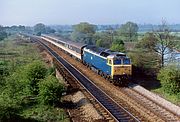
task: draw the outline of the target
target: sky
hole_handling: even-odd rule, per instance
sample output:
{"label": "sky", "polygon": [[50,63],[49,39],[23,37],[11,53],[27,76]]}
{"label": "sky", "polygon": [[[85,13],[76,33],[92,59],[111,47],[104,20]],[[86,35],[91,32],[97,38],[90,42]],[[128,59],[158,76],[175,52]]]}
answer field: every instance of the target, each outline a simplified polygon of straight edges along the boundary
{"label": "sky", "polygon": [[162,20],[166,20],[169,24],[180,24],[180,0],[0,0],[0,25],[8,26],[15,25],[23,25],[32,26],[38,23],[43,23],[47,25],[60,25],[69,24],[67,25],[77,24],[81,22],[88,22],[94,24],[122,24],[128,22],[126,21],[131,21],[140,24],[160,24]]}

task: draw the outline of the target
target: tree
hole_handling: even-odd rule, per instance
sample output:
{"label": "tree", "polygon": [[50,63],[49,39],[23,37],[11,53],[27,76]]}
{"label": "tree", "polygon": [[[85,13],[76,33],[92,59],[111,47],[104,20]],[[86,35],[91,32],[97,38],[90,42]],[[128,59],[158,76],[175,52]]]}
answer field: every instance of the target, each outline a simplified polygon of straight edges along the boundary
{"label": "tree", "polygon": [[110,49],[114,51],[123,52],[125,52],[124,42],[119,38],[116,38],[113,42],[111,48]]}
{"label": "tree", "polygon": [[111,34],[107,31],[103,32],[98,32],[94,34],[94,37],[96,41],[96,45],[100,47],[110,48],[112,44],[112,38]]}
{"label": "tree", "polygon": [[136,44],[135,48],[131,53],[130,51],[129,55],[132,60],[133,64],[137,69],[136,69],[137,71],[145,74],[146,75],[155,76],[157,73],[160,67],[159,68],[159,64],[160,56],[153,50],[153,47],[157,46],[156,45],[156,40],[157,40],[154,35],[153,33],[146,33],[142,39]]}
{"label": "tree", "polygon": [[163,20],[161,26],[160,24],[159,29],[153,32],[155,37],[157,40],[156,39],[156,43],[154,46],[153,44],[151,48],[161,56],[161,67],[164,67],[165,59],[165,55],[166,55],[172,52],[175,45],[175,36],[171,34],[171,32],[166,22],[166,21]]}
{"label": "tree", "polygon": [[25,31],[25,26],[21,25],[19,25],[18,28],[19,31]]}
{"label": "tree", "polygon": [[136,41],[138,36],[137,33],[138,29],[138,25],[135,23],[131,22],[127,22],[127,23],[122,25],[119,29],[119,35],[123,37],[123,40],[128,41],[132,41],[130,42],[135,41]]}
{"label": "tree", "polygon": [[96,26],[88,23],[86,22],[82,22],[78,24],[73,26],[74,31],[73,32],[71,36],[73,40],[78,41],[76,42],[81,42],[89,44],[93,44],[93,35],[94,35],[96,30]]}
{"label": "tree", "polygon": [[49,27],[46,27],[46,32],[47,34],[51,33],[55,33],[56,31],[53,29]]}
{"label": "tree", "polygon": [[44,24],[40,23],[36,24],[34,27],[34,31],[36,34],[37,35],[41,35],[42,33],[46,33],[46,26]]}
{"label": "tree", "polygon": [[101,47],[103,47],[103,43],[102,39],[98,39],[96,42],[96,46]]}
{"label": "tree", "polygon": [[3,26],[0,26],[0,41],[7,37],[7,34]]}

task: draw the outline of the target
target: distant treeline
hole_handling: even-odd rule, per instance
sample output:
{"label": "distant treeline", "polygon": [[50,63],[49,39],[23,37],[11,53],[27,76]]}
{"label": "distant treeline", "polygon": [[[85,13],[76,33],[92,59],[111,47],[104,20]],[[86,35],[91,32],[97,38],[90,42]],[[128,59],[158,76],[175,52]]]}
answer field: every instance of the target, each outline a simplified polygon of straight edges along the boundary
{"label": "distant treeline", "polygon": [[[12,26],[4,26],[4,30],[6,30],[6,32],[11,32],[11,33],[19,31],[17,32],[24,32],[33,33],[34,29],[34,26],[30,27],[32,26],[17,25],[19,26],[14,25]],[[52,29],[58,32],[71,32],[69,33],[73,32],[73,25],[48,25],[47,27],[46,25],[46,30],[51,32],[52,30]],[[149,32],[153,30],[157,30],[159,27],[159,25],[147,24],[138,24],[139,30],[138,28],[138,32]],[[116,30],[118,29],[123,25],[119,24],[112,24],[110,25],[96,25],[96,31],[101,31],[112,30]],[[171,24],[173,25],[168,25],[168,26],[172,33],[173,32],[180,32],[180,24]]]}
{"label": "distant treeline", "polygon": [[[158,29],[160,25],[146,24],[138,24],[139,29],[138,32],[149,32],[153,30],[157,30]],[[110,25],[97,25],[96,28],[97,26],[97,31],[102,31],[111,29],[116,30],[121,27],[121,24],[114,24]],[[50,27],[58,31],[58,30],[72,32],[73,30],[73,26],[71,25],[51,25]],[[180,32],[180,24],[171,24],[173,25],[168,25],[170,30],[173,32]]]}

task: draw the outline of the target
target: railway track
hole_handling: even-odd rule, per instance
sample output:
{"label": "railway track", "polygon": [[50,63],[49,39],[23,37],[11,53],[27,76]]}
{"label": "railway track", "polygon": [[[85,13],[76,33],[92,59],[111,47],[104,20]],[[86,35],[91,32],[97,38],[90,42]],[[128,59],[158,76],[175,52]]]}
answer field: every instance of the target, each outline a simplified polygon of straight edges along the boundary
{"label": "railway track", "polygon": [[86,89],[89,94],[91,94],[98,103],[103,106],[104,109],[109,112],[109,114],[113,117],[115,121],[126,121],[139,122],[139,120],[129,112],[123,108],[123,107],[116,103],[113,99],[100,89],[91,81],[74,67],[62,58],[55,52],[53,50],[43,43],[37,38],[33,37],[34,38],[40,42],[40,44],[44,46],[57,61],[61,63],[70,74]]}

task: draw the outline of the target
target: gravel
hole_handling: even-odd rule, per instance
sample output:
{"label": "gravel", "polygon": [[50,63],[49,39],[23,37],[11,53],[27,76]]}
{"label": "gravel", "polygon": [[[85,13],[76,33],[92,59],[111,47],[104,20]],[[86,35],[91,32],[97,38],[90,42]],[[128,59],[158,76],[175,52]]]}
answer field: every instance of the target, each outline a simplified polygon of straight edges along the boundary
{"label": "gravel", "polygon": [[86,98],[82,92],[79,91],[73,95],[72,98],[73,103],[76,103],[78,107],[79,105],[81,110],[82,108],[83,112],[82,110],[83,117],[88,118],[88,121],[99,120],[97,119],[102,119],[102,118],[98,112],[96,110],[90,102],[89,104],[89,102]]}
{"label": "gravel", "polygon": [[64,102],[65,101],[69,101],[69,102],[71,101],[75,106],[76,107],[72,110],[70,110],[70,112],[72,111],[72,117],[74,121],[82,121],[89,122],[96,121],[104,119],[103,118],[97,111],[93,106],[87,99],[81,91],[79,91],[77,92],[72,95],[67,95],[63,97]]}

